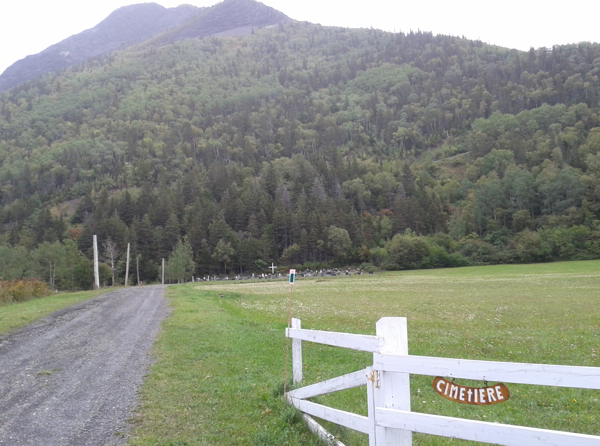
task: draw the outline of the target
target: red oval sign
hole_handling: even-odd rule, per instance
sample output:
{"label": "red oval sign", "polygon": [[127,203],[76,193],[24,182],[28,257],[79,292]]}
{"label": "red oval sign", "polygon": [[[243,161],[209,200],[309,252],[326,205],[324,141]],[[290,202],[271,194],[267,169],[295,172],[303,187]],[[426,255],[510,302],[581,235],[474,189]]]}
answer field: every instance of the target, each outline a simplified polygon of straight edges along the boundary
{"label": "red oval sign", "polygon": [[500,383],[492,386],[482,387],[468,387],[457,384],[440,377],[436,377],[433,382],[433,389],[444,398],[460,403],[475,405],[488,405],[501,403],[507,401],[510,397],[510,392],[504,384]]}

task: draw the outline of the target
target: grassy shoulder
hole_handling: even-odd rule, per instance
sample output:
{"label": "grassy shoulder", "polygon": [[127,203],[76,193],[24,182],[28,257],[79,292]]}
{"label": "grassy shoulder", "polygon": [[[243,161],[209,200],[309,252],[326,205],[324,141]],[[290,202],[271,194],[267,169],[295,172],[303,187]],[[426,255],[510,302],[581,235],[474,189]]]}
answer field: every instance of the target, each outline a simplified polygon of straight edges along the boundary
{"label": "grassy shoulder", "polygon": [[[291,296],[286,282],[216,283],[171,287],[169,291],[174,313],[166,322],[156,349],[158,359],[143,389],[141,410],[132,445],[237,445],[312,444],[302,427],[286,424],[285,405],[271,394],[284,377],[284,329],[289,306],[293,316],[302,319],[303,328],[374,334],[376,321],[383,316],[407,316],[410,353],[417,355],[600,367],[600,311],[596,311],[600,277],[600,261],[529,265],[518,265],[401,272],[370,276],[299,279]],[[411,376],[412,407],[415,411],[495,422],[600,435],[600,391],[596,391],[507,384],[513,396],[504,404],[486,407],[464,406],[446,400],[433,393],[430,376]],[[304,343],[304,379],[308,385],[371,365],[371,354]],[[364,387],[317,398],[328,405],[366,415],[366,392]],[[347,445],[367,445],[366,436],[329,426]],[[452,445],[454,440],[415,434],[414,445]],[[461,384],[479,387],[484,383],[460,380]]]}
{"label": "grassy shoulder", "polygon": [[170,287],[168,293],[174,313],[164,322],[163,332],[154,348],[158,358],[141,391],[141,409],[135,421],[137,426],[130,444],[138,446],[247,445],[315,445],[319,444],[303,425],[297,413],[283,403],[277,391],[284,381],[284,339],[282,335],[285,325],[279,321],[257,318],[248,319],[237,303],[241,296],[229,293],[220,299],[219,293],[206,289],[199,290],[193,285]]}
{"label": "grassy shoulder", "polygon": [[101,290],[85,291],[69,293],[61,293],[42,298],[33,299],[24,302],[10,303],[0,305],[0,334],[4,334],[27,325],[32,322],[56,311],[84,300],[112,291],[114,289],[103,289]]}

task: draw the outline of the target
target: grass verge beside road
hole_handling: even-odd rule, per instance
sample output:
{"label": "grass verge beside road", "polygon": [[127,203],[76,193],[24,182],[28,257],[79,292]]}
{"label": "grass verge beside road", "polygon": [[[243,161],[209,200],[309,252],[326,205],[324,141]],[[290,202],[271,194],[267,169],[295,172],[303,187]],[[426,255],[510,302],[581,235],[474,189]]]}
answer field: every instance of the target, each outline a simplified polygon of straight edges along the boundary
{"label": "grass verge beside road", "polygon": [[115,290],[113,289],[101,289],[103,290],[86,291],[70,293],[61,293],[42,298],[25,301],[26,302],[11,303],[0,305],[0,335],[5,334],[11,331],[25,326],[32,322],[56,311],[79,302]]}
{"label": "grass verge beside road", "polygon": [[[272,282],[192,284],[168,288],[174,314],[164,323],[164,331],[156,346],[157,360],[142,390],[142,404],[131,444],[137,446],[256,445],[311,445],[316,441],[300,424],[290,425],[295,416],[272,392],[284,379],[284,337],[288,304],[294,317],[302,319],[303,328],[374,334],[376,321],[383,316],[408,316],[409,353],[417,355],[600,367],[600,311],[597,306],[600,287],[600,261],[399,272],[368,276],[309,279],[299,279],[291,296],[286,282]],[[411,376],[412,405],[414,411],[511,424],[600,435],[600,391],[506,384],[513,394],[509,402],[487,407],[467,406],[447,401],[432,391],[432,377]],[[304,343],[305,382],[309,384],[366,367],[372,363],[370,354]],[[363,387],[318,398],[327,405],[366,415],[366,392]],[[477,444],[424,435],[415,435],[413,445]],[[364,435],[329,426],[348,446],[368,444]],[[458,379],[461,384],[479,387],[484,383]]]}
{"label": "grass verge beside road", "polygon": [[219,293],[206,288],[199,290],[193,285],[169,287],[168,293],[174,313],[163,324],[163,332],[154,348],[159,360],[153,367],[142,388],[140,415],[134,420],[137,424],[131,444],[148,446],[235,445],[315,445],[319,444],[303,426],[297,413],[286,406],[275,392],[283,380],[284,339],[282,335],[286,323],[279,320],[246,317],[245,312],[239,305],[240,295],[229,293],[220,299]]}

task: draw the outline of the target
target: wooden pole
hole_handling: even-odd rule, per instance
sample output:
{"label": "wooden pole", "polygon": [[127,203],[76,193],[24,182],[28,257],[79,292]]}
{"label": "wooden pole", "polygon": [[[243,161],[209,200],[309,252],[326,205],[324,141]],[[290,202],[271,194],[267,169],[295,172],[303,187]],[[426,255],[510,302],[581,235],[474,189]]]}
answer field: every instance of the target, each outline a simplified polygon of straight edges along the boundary
{"label": "wooden pole", "polygon": [[139,255],[136,256],[137,270],[137,283],[138,287],[140,285],[139,274]]}
{"label": "wooden pole", "polygon": [[100,289],[99,274],[98,254],[97,237],[96,235],[93,235],[93,240],[94,262],[94,267],[95,285],[96,289]]}
{"label": "wooden pole", "polygon": [[164,285],[164,279],[165,265],[165,261],[163,257],[162,262],[162,285]]}
{"label": "wooden pole", "polygon": [[129,264],[130,252],[130,243],[128,243],[127,250],[127,255],[126,270],[125,283],[125,287],[129,286],[128,285]]}

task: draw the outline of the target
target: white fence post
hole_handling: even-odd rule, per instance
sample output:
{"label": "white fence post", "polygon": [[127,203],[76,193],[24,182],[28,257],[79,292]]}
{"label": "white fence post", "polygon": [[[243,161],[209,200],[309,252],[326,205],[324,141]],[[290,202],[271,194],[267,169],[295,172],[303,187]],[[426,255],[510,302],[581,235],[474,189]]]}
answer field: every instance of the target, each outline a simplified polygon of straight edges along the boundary
{"label": "white fence post", "polygon": [[[372,367],[333,378],[288,392],[285,397],[295,407],[303,412],[311,430],[331,444],[332,437],[312,419],[310,415],[365,434],[369,436],[369,446],[412,446],[412,432],[508,446],[520,446],[524,444],[533,446],[560,445],[600,446],[600,436],[555,431],[419,413],[411,411],[410,374],[480,380],[503,381],[522,384],[578,388],[595,390],[600,389],[600,367],[589,367],[485,361],[408,355],[407,318],[382,318],[377,323],[375,336],[300,329],[300,320],[294,319],[291,327],[286,330],[286,336],[298,341],[304,341],[361,351],[368,351],[374,354]],[[362,386],[367,385],[368,406],[368,417],[325,406],[308,400],[313,397]],[[302,368],[301,349],[294,356],[294,382],[301,380]]]}
{"label": "white fence post", "polygon": [[[374,390],[374,406],[406,411],[411,411],[410,375],[406,373],[401,373],[380,371]],[[407,319],[403,317],[383,317],[376,324],[376,334],[380,341],[380,354],[408,355]],[[380,427],[376,427],[375,442],[376,446],[412,446],[412,432],[403,430]]]}
{"label": "white fence post", "polygon": [[[292,365],[293,383],[295,384],[301,382],[303,379],[303,373],[302,350],[302,341],[299,339],[292,339]],[[292,318],[291,323],[291,328],[297,329],[301,329],[301,319]]]}
{"label": "white fence post", "polygon": [[376,423],[375,419],[376,405],[375,398],[377,382],[377,372],[371,367],[366,368],[368,408],[368,426],[369,430],[368,435],[368,446],[376,446]]}

